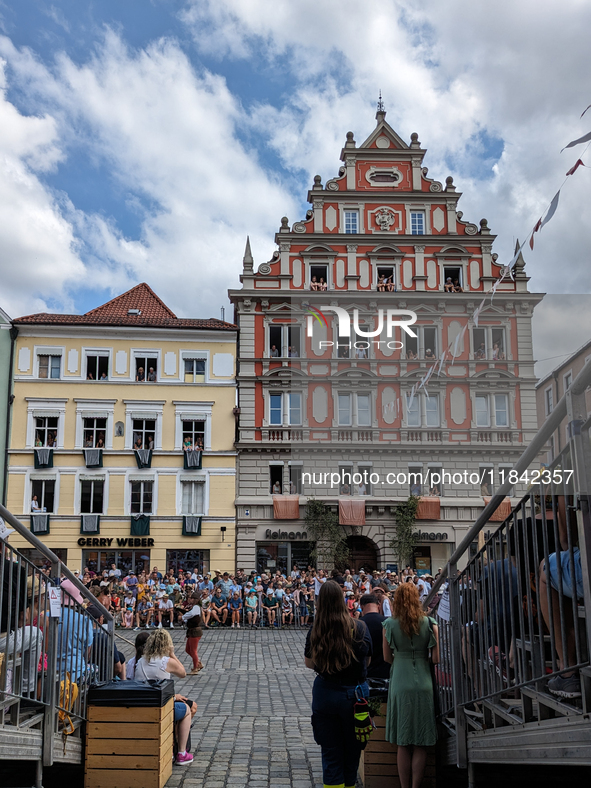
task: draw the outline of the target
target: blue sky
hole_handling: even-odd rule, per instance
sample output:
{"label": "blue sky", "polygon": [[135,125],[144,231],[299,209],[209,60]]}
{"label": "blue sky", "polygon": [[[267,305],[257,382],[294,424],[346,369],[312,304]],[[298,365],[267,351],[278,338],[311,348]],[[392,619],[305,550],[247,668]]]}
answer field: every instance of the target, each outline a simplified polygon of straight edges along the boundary
{"label": "blue sky", "polygon": [[[390,123],[406,140],[414,130],[428,151],[429,175],[441,180],[451,173],[463,196],[460,207],[471,222],[487,216],[501,259],[510,257],[515,238],[527,234],[577,156],[558,152],[567,141],[588,131],[589,121],[578,116],[591,100],[585,78],[591,9],[575,0],[551,0],[542,7],[530,0],[497,0],[494,15],[466,0],[421,0],[411,7],[395,0],[360,4],[351,0],[178,0],[75,0],[0,2],[0,212],[0,304],[12,316],[40,310],[85,311],[140,281],[147,281],[179,315],[218,316],[228,288],[237,285],[246,234],[250,234],[256,264],[270,258],[274,248],[273,235],[285,213],[293,222],[305,215],[306,193],[316,172],[325,180],[337,174],[340,148],[349,129],[359,142],[373,129],[377,92],[382,89]],[[560,210],[526,259],[532,288],[552,293],[590,292],[589,270],[589,170],[580,170],[563,194]]]}

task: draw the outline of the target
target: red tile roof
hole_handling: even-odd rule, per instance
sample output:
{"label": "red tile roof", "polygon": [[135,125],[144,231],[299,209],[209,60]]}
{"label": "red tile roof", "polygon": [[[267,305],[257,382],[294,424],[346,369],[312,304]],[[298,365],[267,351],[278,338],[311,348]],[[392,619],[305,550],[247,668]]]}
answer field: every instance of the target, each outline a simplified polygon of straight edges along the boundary
{"label": "red tile roof", "polygon": [[[39,313],[18,318],[12,321],[16,324],[80,325],[133,326],[142,327],[224,330],[231,331],[236,329],[236,325],[213,318],[206,319],[178,318],[153,291],[146,283],[141,283],[123,294],[83,315],[48,313]],[[140,310],[140,314],[129,314],[129,310]]]}

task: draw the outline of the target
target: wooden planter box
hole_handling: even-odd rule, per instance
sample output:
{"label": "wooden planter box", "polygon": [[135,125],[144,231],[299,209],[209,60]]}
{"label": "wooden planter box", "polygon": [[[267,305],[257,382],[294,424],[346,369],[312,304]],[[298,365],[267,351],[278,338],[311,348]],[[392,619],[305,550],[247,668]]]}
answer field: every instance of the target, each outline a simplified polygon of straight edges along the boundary
{"label": "wooden planter box", "polygon": [[163,788],[172,773],[173,753],[174,697],[162,707],[139,708],[135,707],[121,707],[89,706],[86,730],[85,770],[85,788]]}
{"label": "wooden planter box", "polygon": [[[401,788],[396,764],[397,746],[385,741],[386,709],[386,704],[382,704],[381,711],[382,716],[374,717],[376,728],[373,732],[366,747],[361,756],[359,771],[364,788]],[[435,746],[428,749],[427,764],[424,778],[421,788],[436,788]]]}

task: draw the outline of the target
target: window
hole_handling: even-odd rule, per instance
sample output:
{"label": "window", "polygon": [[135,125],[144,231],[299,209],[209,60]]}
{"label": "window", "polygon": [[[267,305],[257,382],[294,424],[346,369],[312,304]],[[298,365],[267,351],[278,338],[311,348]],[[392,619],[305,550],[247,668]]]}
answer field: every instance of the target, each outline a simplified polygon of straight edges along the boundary
{"label": "window", "polygon": [[442,493],[441,479],[442,477],[442,466],[429,466],[426,478],[426,485],[429,495],[441,497]]}
{"label": "window", "polygon": [[395,270],[394,266],[389,266],[379,265],[377,268],[377,290],[383,292],[395,292],[397,288],[396,283]]}
{"label": "window", "polygon": [[301,412],[301,393],[297,392],[292,392],[287,395],[289,404],[289,425],[301,425],[302,421]]}
{"label": "window", "polygon": [[135,355],[136,379],[137,382],[156,382],[157,378],[157,358],[155,357],[141,356]]}
{"label": "window", "polygon": [[405,340],[406,360],[413,360],[418,358],[418,342],[417,338],[408,336],[405,332]]}
{"label": "window", "polygon": [[480,494],[483,496],[492,496],[494,491],[494,466],[490,465],[479,465]]}
{"label": "window", "polygon": [[269,357],[294,357],[296,358],[301,356],[300,330],[300,325],[275,325],[271,324],[269,327]]}
{"label": "window", "polygon": [[463,292],[463,283],[462,270],[461,266],[444,266],[444,292]]}
{"label": "window", "polygon": [[156,425],[156,420],[140,419],[133,419],[133,448],[136,450],[147,449],[154,450],[154,440]]}
{"label": "window", "polygon": [[566,392],[570,387],[572,383],[572,372],[567,372],[564,376],[563,380],[564,392]]}
{"label": "window", "polygon": [[476,395],[475,401],[476,419],[476,427],[486,427],[490,426],[488,396],[484,395]]}
{"label": "window", "polygon": [[357,402],[357,425],[367,427],[371,426],[371,411],[370,396],[365,394],[357,394],[356,398]]}
{"label": "window", "polygon": [[269,421],[270,425],[281,426],[283,422],[282,415],[282,394],[270,394],[269,403],[270,401],[269,410]]}
{"label": "window", "polygon": [[545,390],[545,409],[546,417],[552,413],[554,407],[553,398],[553,391],[551,387]]}
{"label": "window", "polygon": [[409,427],[421,427],[420,410],[420,404],[419,397],[416,395],[412,398],[407,394],[406,403],[406,420]]}
{"label": "window", "polygon": [[60,379],[61,365],[61,355],[44,355],[40,354],[38,357],[38,376],[42,379]]}
{"label": "window", "polygon": [[432,396],[430,397],[425,397],[425,423],[427,427],[439,427],[440,423],[439,418],[439,401],[437,396]]}
{"label": "window", "polygon": [[422,211],[420,212],[411,212],[410,216],[411,220],[411,235],[421,235],[425,234],[425,215]]}
{"label": "window", "polygon": [[482,328],[474,328],[472,331],[473,343],[474,359],[483,360],[487,358],[486,329]]}
{"label": "window", "polygon": [[35,417],[35,447],[44,447],[57,448],[58,438],[58,417]]}
{"label": "window", "polygon": [[340,465],[339,468],[340,483],[339,492],[340,495],[349,495],[353,494],[353,484],[352,480],[353,472],[353,467],[350,465]]}
{"label": "window", "polygon": [[182,433],[183,447],[186,449],[196,449],[203,450],[204,446],[205,422],[196,420],[182,420]]}
{"label": "window", "polygon": [[302,494],[303,490],[302,479],[302,466],[298,465],[290,465],[289,468],[290,494]]}
{"label": "window", "polygon": [[204,513],[204,499],[205,481],[186,481],[182,482],[182,514],[187,515],[202,516]]}
{"label": "window", "polygon": [[205,369],[206,361],[205,359],[191,358],[184,358],[184,383],[201,383],[205,382]]}
{"label": "window", "polygon": [[422,495],[423,481],[423,470],[421,465],[411,465],[408,470],[409,476],[409,489],[410,495],[417,496]]}
{"label": "window", "polygon": [[422,355],[427,359],[435,360],[438,356],[437,337],[437,328],[426,326],[422,328]]}
{"label": "window", "polygon": [[82,514],[103,514],[104,485],[104,480],[100,479],[86,479],[81,481],[81,499],[80,510]]}
{"label": "window", "polygon": [[108,380],[109,357],[105,354],[101,355],[97,354],[95,355],[87,355],[86,360],[86,380]]}
{"label": "window", "polygon": [[505,343],[505,333],[503,328],[492,328],[491,332],[492,344],[492,356],[493,360],[506,360]]}
{"label": "window", "polygon": [[351,426],[352,422],[351,413],[351,394],[338,394],[338,422],[339,426]]}
{"label": "window", "polygon": [[55,479],[37,479],[32,481],[31,507],[31,511],[36,512],[41,512],[54,513],[55,485]]}
{"label": "window", "polygon": [[270,477],[270,493],[275,494],[281,494],[283,491],[283,465],[269,465]]}
{"label": "window", "polygon": [[153,492],[153,481],[145,481],[131,481],[131,514],[148,514],[152,513]]}
{"label": "window", "polygon": [[324,265],[310,265],[310,289],[315,290],[324,291],[328,289],[328,267],[325,263]]}
{"label": "window", "polygon": [[506,395],[500,395],[494,395],[495,413],[495,427],[509,427],[508,410],[508,401]]}
{"label": "window", "polygon": [[355,211],[344,211],[345,230],[345,234],[359,234],[359,212],[355,210]]}
{"label": "window", "polygon": [[372,465],[363,465],[359,464],[358,467],[358,473],[361,475],[362,479],[361,483],[357,486],[357,490],[358,494],[363,495],[372,495],[372,487],[370,478],[372,473]]}
{"label": "window", "polygon": [[83,434],[84,448],[105,448],[106,420],[105,418],[84,418],[84,430]]}

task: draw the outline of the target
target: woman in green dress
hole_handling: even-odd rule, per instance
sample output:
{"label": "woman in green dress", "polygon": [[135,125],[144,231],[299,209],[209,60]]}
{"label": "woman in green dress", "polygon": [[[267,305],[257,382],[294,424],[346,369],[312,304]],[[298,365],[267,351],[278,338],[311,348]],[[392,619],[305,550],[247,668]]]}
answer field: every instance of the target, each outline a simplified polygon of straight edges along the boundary
{"label": "woman in green dress", "polygon": [[383,646],[384,659],[391,664],[386,725],[386,740],[398,745],[397,762],[401,788],[419,788],[423,778],[427,759],[427,747],[433,746],[437,738],[432,681],[429,663],[429,652],[434,663],[439,662],[438,629],[433,620],[428,618],[421,607],[418,590],[412,583],[404,583],[398,587],[394,597],[392,617],[384,621]]}

